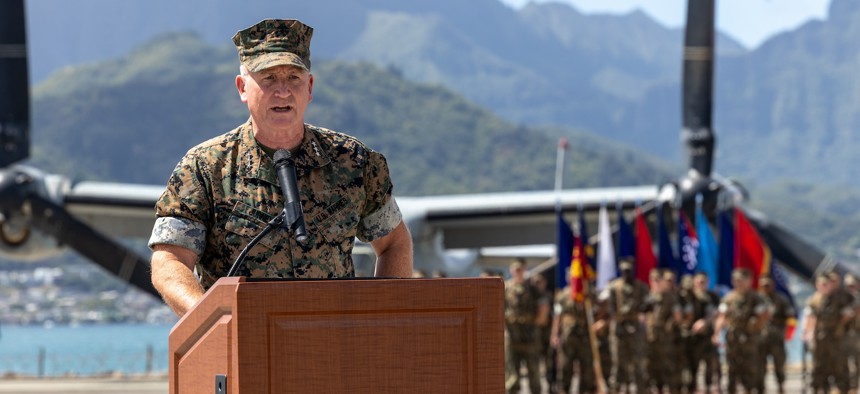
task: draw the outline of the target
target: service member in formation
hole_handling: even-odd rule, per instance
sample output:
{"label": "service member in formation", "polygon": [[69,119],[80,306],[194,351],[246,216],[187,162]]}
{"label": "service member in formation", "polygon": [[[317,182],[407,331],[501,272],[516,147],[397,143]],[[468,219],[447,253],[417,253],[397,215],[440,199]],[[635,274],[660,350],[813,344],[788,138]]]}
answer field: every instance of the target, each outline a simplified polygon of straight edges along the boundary
{"label": "service member in formation", "polygon": [[644,361],[644,353],[645,334],[643,319],[649,292],[648,286],[635,278],[633,261],[628,259],[620,261],[619,266],[621,277],[612,281],[604,291],[607,292],[608,304],[614,318],[614,326],[612,330],[612,343],[613,365],[610,382],[612,389],[616,392],[630,393],[632,383],[641,393],[647,385]]}
{"label": "service member in formation", "polygon": [[698,373],[703,362],[705,365],[704,374],[705,392],[712,390],[719,392],[719,379],[720,375],[719,354],[712,341],[714,330],[714,321],[720,301],[719,297],[715,292],[708,290],[709,278],[706,273],[698,272],[692,278],[692,289],[686,293],[684,320],[687,333],[685,340],[686,359],[689,364],[689,374],[686,383],[688,393],[695,393],[698,382]]}
{"label": "service member in formation", "polygon": [[[551,345],[560,350],[560,365],[559,382],[557,386],[561,388],[561,393],[569,393],[571,388],[574,375],[574,365],[578,363],[579,379],[578,394],[597,393],[597,382],[588,324],[588,318],[584,295],[579,299],[573,299],[571,289],[569,285],[556,295],[552,328]],[[593,295],[589,295],[593,301]]]}
{"label": "service member in formation", "polygon": [[769,277],[762,277],[759,281],[761,295],[769,304],[771,308],[770,312],[771,316],[762,333],[761,362],[762,374],[766,374],[768,357],[772,359],[779,394],[783,394],[786,377],[785,368],[786,359],[785,338],[786,329],[788,321],[796,316],[794,308],[786,296],[776,291],[773,279]]}
{"label": "service member in formation", "polygon": [[728,393],[733,394],[737,392],[737,384],[740,383],[748,393],[764,394],[764,380],[760,366],[760,343],[761,333],[767,321],[769,308],[766,302],[752,287],[752,272],[745,268],[737,268],[732,273],[732,280],[733,290],[724,296],[719,306],[713,338],[714,344],[719,346],[721,330],[726,329],[726,361],[728,365]]}
{"label": "service member in formation", "polygon": [[855,274],[848,273],[842,279],[846,289],[854,298],[854,300],[857,304],[857,311],[852,322],[848,324],[848,338],[849,350],[848,365],[851,378],[849,388],[856,393],[858,384],[860,384],[860,281]]}
{"label": "service member in formation", "polygon": [[540,351],[541,347],[539,327],[547,323],[549,316],[549,303],[532,284],[526,277],[526,268],[524,262],[517,260],[510,265],[511,278],[505,282],[505,311],[506,389],[508,393],[520,393],[520,369],[522,364],[526,365],[530,391],[533,394],[541,393],[541,382],[539,366]]}
{"label": "service member in formation", "polygon": [[[849,358],[850,382],[849,389],[856,391],[860,382],[860,310],[858,310],[853,321],[848,326],[848,339],[850,356]],[[860,281],[856,275],[850,273],[845,275],[843,279],[845,288],[854,298],[860,309]]]}
{"label": "service member in formation", "polygon": [[681,369],[678,364],[680,357],[679,343],[680,339],[680,325],[682,321],[682,305],[675,287],[676,275],[670,270],[660,269],[652,271],[650,279],[651,283],[651,293],[647,301],[646,338],[648,349],[648,374],[652,385],[660,394],[667,388],[671,394],[680,393],[682,388]]}
{"label": "service member in formation", "polygon": [[[555,390],[554,387],[557,382],[553,373],[557,370],[555,364],[555,355],[550,346],[552,311],[550,307],[550,313],[543,325],[538,327],[539,333],[539,341],[540,345],[539,356],[544,369],[544,379],[552,394]],[[540,298],[540,304],[551,305],[553,298],[552,290],[548,287],[546,278],[542,275],[536,275],[530,278],[533,285],[538,291]]]}
{"label": "service member in formation", "polygon": [[804,313],[804,340],[811,346],[813,357],[812,384],[813,393],[830,393],[830,379],[832,378],[839,392],[843,394],[848,393],[850,387],[848,365],[848,359],[850,348],[846,331],[850,322],[855,318],[857,306],[855,298],[841,286],[841,278],[834,271],[820,274],[816,279],[816,293],[808,299]]}
{"label": "service member in formation", "polygon": [[237,128],[194,147],[183,157],[168,180],[166,189],[156,204],[157,219],[149,243],[153,251],[151,268],[153,284],[170,307],[180,316],[185,314],[219,278],[225,276],[239,253],[266,224],[284,210],[285,202],[273,162],[275,150],[291,151],[295,167],[300,203],[307,225],[307,239],[302,242],[282,230],[272,231],[249,253],[245,265],[237,274],[250,277],[334,278],[356,276],[351,255],[355,238],[369,242],[377,255],[376,276],[409,277],[412,271],[412,241],[392,194],[393,188],[385,158],[351,136],[304,123],[305,110],[312,99],[314,77],[311,73],[310,44],[313,29],[297,20],[267,19],[237,33],[232,39],[238,51],[240,65],[235,84],[240,100],[247,105],[251,117]]}

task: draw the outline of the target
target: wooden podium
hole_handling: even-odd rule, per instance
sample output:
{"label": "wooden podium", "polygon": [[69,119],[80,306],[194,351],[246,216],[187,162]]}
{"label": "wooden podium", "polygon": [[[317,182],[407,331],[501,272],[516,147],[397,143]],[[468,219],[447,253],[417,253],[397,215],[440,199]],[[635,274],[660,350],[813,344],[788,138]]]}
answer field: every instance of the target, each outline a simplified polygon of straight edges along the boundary
{"label": "wooden podium", "polygon": [[169,381],[171,394],[202,393],[250,394],[257,393],[504,393],[504,365],[503,332],[504,284],[500,278],[303,280],[254,280],[234,277],[220,279],[206,294],[203,299],[174,326],[169,337]]}

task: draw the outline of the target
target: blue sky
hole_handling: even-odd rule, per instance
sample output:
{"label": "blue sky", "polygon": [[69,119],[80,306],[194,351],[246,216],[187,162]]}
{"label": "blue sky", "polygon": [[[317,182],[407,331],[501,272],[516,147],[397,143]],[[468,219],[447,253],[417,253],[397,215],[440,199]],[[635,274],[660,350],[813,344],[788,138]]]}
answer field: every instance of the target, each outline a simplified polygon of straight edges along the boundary
{"label": "blue sky", "polygon": [[[717,0],[717,27],[739,41],[748,48],[753,49],[774,34],[793,29],[812,19],[826,19],[830,0]],[[679,27],[685,22],[687,1],[683,0],[551,0],[571,4],[581,11],[587,13],[626,13],[638,8],[650,15],[663,24],[670,27]],[[516,8],[535,0],[500,0]]]}

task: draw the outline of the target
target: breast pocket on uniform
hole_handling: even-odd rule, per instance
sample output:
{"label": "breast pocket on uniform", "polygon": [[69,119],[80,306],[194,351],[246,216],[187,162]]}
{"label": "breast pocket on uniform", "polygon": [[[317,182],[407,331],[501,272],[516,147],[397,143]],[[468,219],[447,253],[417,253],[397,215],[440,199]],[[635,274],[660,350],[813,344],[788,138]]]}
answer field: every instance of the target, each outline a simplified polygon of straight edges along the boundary
{"label": "breast pocket on uniform", "polygon": [[[268,221],[272,219],[271,215],[256,209],[240,201],[236,203],[225,224],[225,229],[228,233],[225,240],[228,245],[242,249],[256,236],[266,227]],[[270,249],[274,248],[281,238],[277,233],[278,229],[275,229],[260,240],[259,244],[263,245]]]}
{"label": "breast pocket on uniform", "polygon": [[346,237],[355,237],[356,230],[359,220],[358,215],[353,206],[345,196],[339,195],[335,195],[330,200],[326,207],[319,207],[319,212],[312,216],[309,221],[313,226],[316,232],[321,235],[329,243],[336,243],[341,241]]}

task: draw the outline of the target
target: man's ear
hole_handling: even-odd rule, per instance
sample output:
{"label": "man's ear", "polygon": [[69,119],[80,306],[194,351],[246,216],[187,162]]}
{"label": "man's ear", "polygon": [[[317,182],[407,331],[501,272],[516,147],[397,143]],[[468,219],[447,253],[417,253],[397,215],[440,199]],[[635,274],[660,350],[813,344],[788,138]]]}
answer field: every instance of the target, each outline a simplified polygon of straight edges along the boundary
{"label": "man's ear", "polygon": [[313,100],[313,88],[314,78],[313,74],[309,74],[309,82],[308,86],[309,92],[309,102]]}
{"label": "man's ear", "polygon": [[243,102],[247,102],[247,98],[246,94],[245,85],[246,83],[244,77],[241,75],[237,75],[235,79],[235,82],[237,90],[240,96],[241,101]]}

